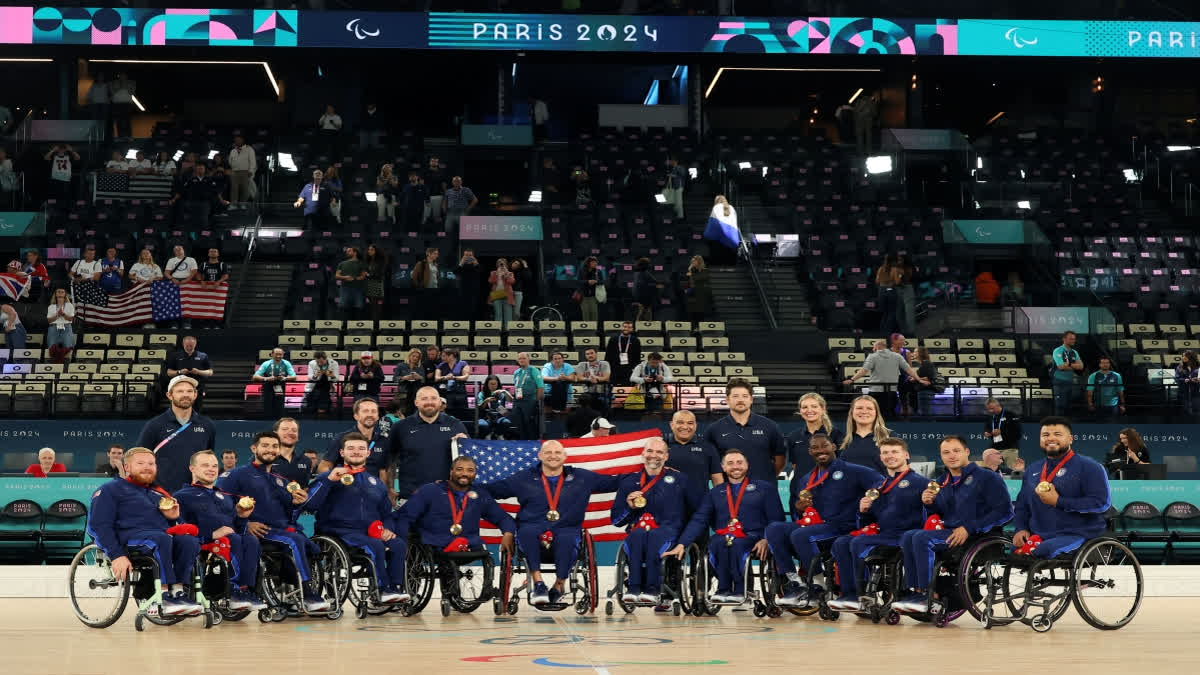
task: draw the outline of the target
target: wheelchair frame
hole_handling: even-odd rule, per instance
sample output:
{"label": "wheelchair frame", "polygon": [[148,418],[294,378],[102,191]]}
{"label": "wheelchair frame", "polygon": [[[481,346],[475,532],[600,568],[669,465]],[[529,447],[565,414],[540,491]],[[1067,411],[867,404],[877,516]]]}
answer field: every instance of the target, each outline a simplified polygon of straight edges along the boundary
{"label": "wheelchair frame", "polygon": [[630,562],[624,541],[621,541],[615,563],[616,583],[606,594],[605,615],[614,615],[614,605],[619,606],[625,614],[629,614],[639,607],[659,607],[669,602],[674,616],[691,613],[691,604],[688,593],[684,590],[684,586],[690,584],[694,575],[694,570],[689,574],[682,561],[671,556],[659,559],[661,584],[657,601],[649,603],[639,601],[635,602],[626,602],[622,597],[627,579]]}
{"label": "wheelchair frame", "polygon": [[[501,555],[501,584],[502,594],[494,600],[494,610],[498,616],[504,614],[515,615],[519,608],[520,594],[524,591],[526,602],[540,611],[560,611],[573,605],[577,614],[582,615],[593,613],[599,606],[598,576],[595,559],[594,541],[590,532],[582,528],[581,549],[571,570],[564,596],[569,593],[572,601],[534,605],[531,601],[533,585],[531,573],[526,555],[517,546],[515,558],[507,553]],[[553,562],[541,564],[539,571],[544,574],[555,573]],[[520,586],[512,587],[512,576],[523,573],[525,577]],[[502,606],[500,598],[508,598]]]}
{"label": "wheelchair frame", "polygon": [[[502,606],[502,595],[495,581],[496,563],[487,549],[453,553],[439,551],[415,538],[410,543],[407,560],[406,584],[413,599],[403,611],[410,614],[422,611],[431,599],[435,580],[441,587],[440,609],[443,616],[449,616],[451,610],[470,614],[491,599],[496,607]],[[477,573],[481,578],[481,588],[474,599],[467,599],[462,592],[462,582],[474,582]],[[504,613],[497,608],[496,615]],[[478,567],[469,563],[480,562]]]}
{"label": "wheelchair frame", "polygon": [[[193,569],[192,586],[196,600],[203,609],[199,614],[165,616],[161,614],[163,588],[160,568],[153,556],[137,551],[125,552],[131,563],[129,575],[119,582],[112,573],[111,561],[94,542],[76,552],[68,571],[68,589],[75,615],[84,624],[93,628],[108,628],[121,618],[132,594],[137,607],[135,629],[140,632],[144,630],[144,622],[148,620],[153,624],[167,626],[176,624],[188,617],[203,616],[205,628],[210,628],[220,622],[217,612],[204,593],[202,573],[204,553],[199,556]],[[104,573],[100,578],[88,579],[88,590],[105,589],[116,589],[112,607],[104,617],[90,618],[80,606],[81,597],[77,593],[77,575],[81,567],[94,567]]]}
{"label": "wheelchair frame", "polygon": [[[757,560],[752,549],[748,551],[747,557],[742,569],[743,581],[743,594],[740,600],[729,602],[713,602],[710,597],[717,578],[707,551],[719,537],[713,537],[703,549],[698,543],[691,544],[685,551],[685,561],[694,561],[698,569],[692,584],[684,584],[694,588],[694,597],[692,601],[692,614],[697,617],[705,615],[715,616],[723,606],[737,607],[749,601],[753,603],[753,615],[759,618],[767,616],[774,602],[773,597],[774,588],[768,575],[769,563],[773,562],[769,553],[766,560]],[[755,590],[754,582],[757,577],[759,589]]]}
{"label": "wheelchair frame", "polygon": [[[309,559],[310,579],[318,583],[322,598],[327,599],[331,605],[328,610],[310,612],[303,606],[304,586],[299,570],[299,561],[290,559],[295,575],[291,582],[283,578],[282,570],[284,566],[283,555],[292,556],[281,543],[265,540],[261,554],[257,591],[268,607],[258,612],[258,618],[262,623],[281,622],[291,616],[324,617],[330,620],[337,620],[343,615],[342,607],[349,593],[350,571],[350,562],[345,550],[339,542],[324,536],[316,536],[309,540],[319,545],[319,553]],[[294,605],[297,610],[290,610],[288,605]]]}

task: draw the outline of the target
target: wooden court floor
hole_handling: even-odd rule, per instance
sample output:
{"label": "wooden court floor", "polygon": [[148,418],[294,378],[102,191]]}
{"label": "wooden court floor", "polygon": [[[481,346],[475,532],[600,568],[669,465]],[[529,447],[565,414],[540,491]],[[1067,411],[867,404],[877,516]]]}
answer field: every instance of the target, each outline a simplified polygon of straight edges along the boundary
{"label": "wooden court floor", "polygon": [[73,617],[68,599],[0,599],[0,672],[9,675],[82,675],[120,673],[154,674],[259,675],[314,673],[479,673],[687,673],[754,672],[760,668],[780,668],[779,673],[815,668],[832,673],[947,674],[983,673],[1138,674],[1196,673],[1200,665],[1196,598],[1146,598],[1135,621],[1119,631],[1101,632],[1083,623],[1072,610],[1048,633],[1036,634],[1022,624],[986,630],[966,617],[941,630],[906,618],[896,627],[844,615],[837,623],[808,618],[755,619],[750,613],[722,611],[716,618],[677,618],[640,610],[630,616],[578,616],[571,612],[544,614],[523,606],[515,617],[495,618],[486,606],[476,614],[442,617],[434,605],[416,617],[389,615],[358,620],[350,614],[337,621],[311,619],[264,625],[253,618],[204,630],[201,621],[190,619],[174,627],[148,626],[142,634],[134,630],[131,610],[110,629],[87,629]]}

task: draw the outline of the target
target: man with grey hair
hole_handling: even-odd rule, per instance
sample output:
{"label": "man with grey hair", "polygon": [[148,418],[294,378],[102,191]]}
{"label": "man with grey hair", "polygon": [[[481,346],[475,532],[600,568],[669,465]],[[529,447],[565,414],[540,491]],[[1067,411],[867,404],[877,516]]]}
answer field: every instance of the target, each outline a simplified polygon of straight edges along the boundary
{"label": "man with grey hair", "polygon": [[1005,464],[1005,459],[1000,451],[995,448],[987,448],[982,455],[982,463],[985,468],[1006,477],[1011,476],[1015,473],[1023,471],[1025,467],[1024,461],[1018,457],[1011,468]]}
{"label": "man with grey hair", "polygon": [[984,438],[989,439],[991,443],[991,447],[997,449],[1008,463],[1012,464],[1019,459],[1019,444],[1022,437],[1021,424],[1018,417],[1004,408],[1003,404],[997,399],[991,396],[985,403],[985,407],[988,417],[984,424]]}
{"label": "man with grey hair", "polygon": [[65,465],[56,462],[56,454],[54,450],[48,447],[44,447],[38,451],[38,462],[30,465],[26,468],[25,473],[37,477],[47,477],[52,473],[62,473],[67,471]]}

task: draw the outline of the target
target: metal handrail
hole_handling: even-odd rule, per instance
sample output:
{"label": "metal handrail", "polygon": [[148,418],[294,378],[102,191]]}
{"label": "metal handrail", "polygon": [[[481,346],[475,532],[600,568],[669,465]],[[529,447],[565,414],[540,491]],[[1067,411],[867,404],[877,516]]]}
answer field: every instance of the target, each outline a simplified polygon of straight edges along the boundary
{"label": "metal handrail", "polygon": [[743,208],[742,192],[736,182],[730,177],[730,173],[724,170],[724,165],[720,164],[723,183],[723,191],[727,198],[733,198],[738,215],[739,244],[738,255],[745,260],[761,306],[766,317],[769,328],[773,330],[778,328],[778,323],[768,295],[755,265],[749,244],[742,233],[748,229],[747,224],[743,219],[747,217],[747,213]]}
{"label": "metal handrail", "polygon": [[257,242],[259,231],[263,222],[260,214],[250,229],[250,236],[245,257],[238,271],[238,277],[232,289],[232,296],[228,304],[225,314],[227,318],[234,315],[240,305],[241,291],[245,286],[250,265]]}

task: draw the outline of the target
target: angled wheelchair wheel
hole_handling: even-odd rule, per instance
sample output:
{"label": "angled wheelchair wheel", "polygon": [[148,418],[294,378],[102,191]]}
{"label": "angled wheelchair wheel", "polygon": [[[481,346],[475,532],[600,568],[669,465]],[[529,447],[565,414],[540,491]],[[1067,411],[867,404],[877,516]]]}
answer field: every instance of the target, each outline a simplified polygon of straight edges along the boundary
{"label": "angled wheelchair wheel", "polygon": [[431,551],[428,547],[418,542],[410,542],[407,552],[405,581],[411,600],[405,611],[408,615],[418,613],[426,607],[431,599],[437,574]]}
{"label": "angled wheelchair wheel", "polygon": [[97,545],[91,544],[78,551],[70,565],[68,576],[68,586],[73,609],[76,616],[85,625],[95,628],[105,628],[116,622],[122,614],[130,598],[130,585],[128,581],[117,581],[112,573],[111,563]]}
{"label": "angled wheelchair wheel", "polygon": [[349,554],[345,546],[334,538],[322,535],[313,536],[311,540],[319,546],[320,552],[318,559],[313,562],[314,571],[319,573],[312,576],[319,580],[322,588],[322,596],[328,600],[333,610],[339,610],[346,601],[350,591],[352,570]]}
{"label": "angled wheelchair wheel", "polygon": [[678,566],[679,578],[678,596],[683,613],[698,616],[703,615],[703,597],[698,590],[700,576],[703,572],[703,553],[698,545],[692,544],[685,549],[684,557],[676,562]]}
{"label": "angled wheelchair wheel", "polygon": [[1002,537],[986,537],[973,544],[963,556],[958,566],[956,580],[959,606],[977,620],[982,621],[986,604],[988,590],[987,567],[1003,559],[1012,549],[1011,541]]}
{"label": "angled wheelchair wheel", "polygon": [[594,612],[599,605],[598,572],[595,559],[594,542],[590,533],[585,530],[583,536],[581,550],[572,575],[578,574],[580,578],[579,587],[583,594],[575,600],[575,610],[577,614],[582,615]]}
{"label": "angled wheelchair wheel", "polygon": [[613,603],[619,606],[624,613],[628,614],[633,612],[635,608],[622,599],[628,580],[630,562],[624,547],[621,544],[618,548],[618,553],[615,564],[615,583],[610,592],[610,598],[606,604],[606,614],[613,615]]}
{"label": "angled wheelchair wheel", "polygon": [[493,581],[495,573],[495,563],[490,556],[464,564],[447,564],[446,576],[442,576],[444,585],[447,581],[455,587],[449,593],[443,585],[443,596],[447,597],[452,608],[458,612],[469,613],[474,611],[494,595]]}
{"label": "angled wheelchair wheel", "polygon": [[1075,588],[1072,595],[1074,604],[1081,617],[1090,625],[1100,630],[1116,630],[1128,624],[1138,612],[1144,593],[1142,570],[1136,556],[1130,548],[1114,539],[1102,538],[1086,542],[1073,560]]}
{"label": "angled wheelchair wheel", "polygon": [[499,572],[500,576],[497,585],[497,592],[493,600],[493,608],[495,616],[503,616],[510,613],[515,614],[515,606],[512,612],[509,611],[510,601],[512,597],[513,559],[509,553],[502,551],[501,555]]}
{"label": "angled wheelchair wheel", "polygon": [[692,548],[696,549],[695,556],[699,563],[694,585],[696,594],[695,607],[692,615],[699,616],[705,615],[716,616],[723,608],[719,605],[713,605],[707,600],[716,589],[718,580],[708,557],[707,551],[694,543],[689,550],[690,556]]}

